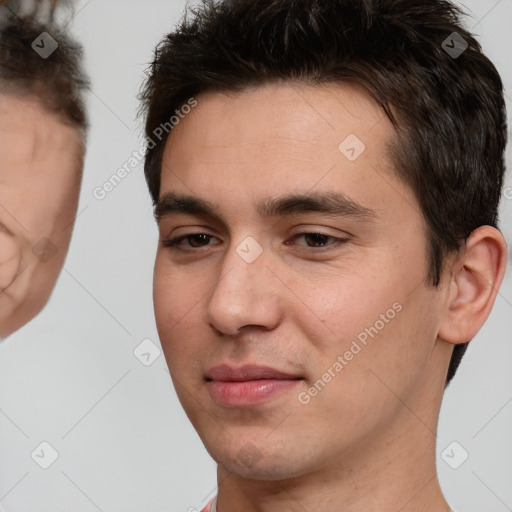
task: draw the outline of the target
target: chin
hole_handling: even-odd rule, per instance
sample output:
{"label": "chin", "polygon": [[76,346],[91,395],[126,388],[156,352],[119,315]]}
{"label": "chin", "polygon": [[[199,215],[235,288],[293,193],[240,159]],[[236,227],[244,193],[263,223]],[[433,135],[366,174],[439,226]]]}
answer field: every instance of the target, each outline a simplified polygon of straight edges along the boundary
{"label": "chin", "polygon": [[[236,474],[244,478],[267,481],[275,481],[288,479],[301,476],[307,473],[312,469],[303,464],[297,458],[297,450],[288,450],[282,453],[277,453],[277,447],[262,446],[249,441],[245,443],[243,442],[232,443],[224,450],[218,445],[211,449],[207,445],[207,450],[215,461],[221,466],[228,471]],[[295,457],[290,456],[295,451]]]}

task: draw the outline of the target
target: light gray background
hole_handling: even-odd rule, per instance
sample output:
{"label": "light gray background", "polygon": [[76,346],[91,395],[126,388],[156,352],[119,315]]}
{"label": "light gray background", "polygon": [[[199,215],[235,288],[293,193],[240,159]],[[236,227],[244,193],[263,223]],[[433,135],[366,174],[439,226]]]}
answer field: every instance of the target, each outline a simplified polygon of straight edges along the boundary
{"label": "light gray background", "polygon": [[[162,355],[146,368],[132,353],[141,340],[149,338],[158,344],[152,309],[152,267],[158,237],[140,163],[104,200],[94,199],[93,188],[100,186],[141,147],[141,128],[136,119],[137,93],[155,44],[178,20],[186,2],[179,0],[82,0],[69,27],[86,47],[86,64],[94,82],[89,100],[91,126],[85,173],[77,222],[66,264],[50,302],[38,318],[0,345],[0,507],[7,512],[72,512],[191,511],[200,508],[216,491],[215,466],[180,408]],[[512,510],[512,369],[512,282],[510,268],[490,319],[472,343],[457,376],[444,397],[438,439],[438,469],[442,487],[453,507],[461,512],[503,512]],[[468,22],[501,73],[510,98],[512,94],[512,64],[509,57],[512,44],[512,0],[473,0],[463,3],[473,16]],[[469,452],[469,458],[457,469],[449,468],[440,453],[455,440]],[[43,440],[51,444],[60,456],[47,470],[40,468],[30,456]],[[502,204],[502,227],[510,245],[512,240],[512,188]],[[512,113],[512,100],[507,99],[508,108]],[[509,175],[506,186],[512,187]]]}

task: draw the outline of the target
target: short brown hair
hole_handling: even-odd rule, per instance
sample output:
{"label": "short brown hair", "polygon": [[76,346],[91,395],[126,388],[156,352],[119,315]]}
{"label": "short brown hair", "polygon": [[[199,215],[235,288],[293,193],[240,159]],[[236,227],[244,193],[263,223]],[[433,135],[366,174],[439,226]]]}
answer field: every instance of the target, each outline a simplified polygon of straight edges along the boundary
{"label": "short brown hair", "polygon": [[[53,22],[43,23],[34,15],[20,16],[7,7],[1,7],[0,12],[0,93],[9,93],[27,95],[36,98],[50,111],[59,114],[65,122],[85,132],[88,126],[88,121],[84,104],[84,92],[89,86],[89,81],[82,67],[83,48]],[[58,44],[57,49],[45,59],[33,49],[32,44],[40,37],[43,32],[47,32]]]}

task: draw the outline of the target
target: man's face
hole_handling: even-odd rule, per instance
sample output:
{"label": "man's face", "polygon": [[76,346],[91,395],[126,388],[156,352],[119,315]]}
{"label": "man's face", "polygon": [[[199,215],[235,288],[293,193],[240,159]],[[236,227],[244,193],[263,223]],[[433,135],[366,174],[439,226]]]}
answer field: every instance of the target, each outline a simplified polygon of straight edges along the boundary
{"label": "man's face", "polygon": [[[197,107],[173,130],[164,152],[159,208],[159,243],[154,276],[155,315],[161,342],[180,401],[211,455],[223,467],[238,474],[261,479],[288,478],[363,459],[361,455],[413,425],[432,437],[427,426],[419,423],[423,405],[434,402],[441,395],[449,350],[436,340],[444,302],[443,289],[430,288],[425,281],[428,271],[426,229],[414,193],[396,177],[385,146],[395,134],[386,115],[360,87],[338,85],[313,87],[283,84],[256,88],[234,95],[210,93],[199,96]],[[211,212],[189,201],[174,201],[171,194],[209,203]],[[332,198],[330,212],[320,198]],[[164,245],[169,239],[182,239],[171,247]],[[415,407],[413,415],[404,403]]]}
{"label": "man's face", "polygon": [[0,95],[0,275],[1,279],[0,310],[0,336],[7,336],[32,319],[45,305],[52,291],[64,261],[68,249],[78,202],[83,154],[80,136],[76,129],[65,124],[55,114],[51,113],[33,99],[9,95]]}

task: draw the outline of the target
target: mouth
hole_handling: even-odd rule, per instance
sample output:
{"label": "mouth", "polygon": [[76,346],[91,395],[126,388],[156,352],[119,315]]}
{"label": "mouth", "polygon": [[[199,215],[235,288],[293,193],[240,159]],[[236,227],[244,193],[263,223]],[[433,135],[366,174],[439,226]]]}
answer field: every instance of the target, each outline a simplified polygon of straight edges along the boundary
{"label": "mouth", "polygon": [[265,366],[248,365],[240,367],[231,367],[227,365],[219,365],[208,370],[204,376],[211,396],[220,405],[231,407],[241,407],[258,405],[294,387],[301,381],[303,377]]}

